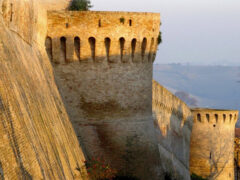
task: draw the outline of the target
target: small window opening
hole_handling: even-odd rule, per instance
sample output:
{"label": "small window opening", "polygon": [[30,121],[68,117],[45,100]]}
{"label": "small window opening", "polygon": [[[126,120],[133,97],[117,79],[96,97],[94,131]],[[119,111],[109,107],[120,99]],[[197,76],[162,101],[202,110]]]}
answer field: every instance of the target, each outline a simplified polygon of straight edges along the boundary
{"label": "small window opening", "polygon": [[129,22],[129,26],[132,26],[132,20],[130,18]]}
{"label": "small window opening", "polygon": [[96,41],[94,37],[90,37],[89,40],[89,42],[91,50],[92,59],[95,60],[95,51],[96,45]]}
{"label": "small window opening", "polygon": [[132,53],[132,59],[134,59],[136,46],[137,40],[134,38],[132,41],[131,45]]}
{"label": "small window opening", "polygon": [[223,114],[223,119],[224,123],[226,120],[226,116],[227,115]]}
{"label": "small window opening", "polygon": [[69,23],[66,23],[66,28],[69,28]]}
{"label": "small window opening", "polygon": [[65,37],[61,37],[60,39],[61,47],[62,57],[65,62],[66,62],[66,38]]}
{"label": "small window opening", "polygon": [[147,45],[147,40],[145,37],[142,42],[141,51],[142,59],[144,59],[146,49]]}
{"label": "small window opening", "polygon": [[206,118],[209,123],[210,121],[210,115],[208,114],[206,114]]}
{"label": "small window opening", "polygon": [[10,18],[10,22],[12,22],[13,18],[13,4],[11,2],[10,9],[11,7],[10,12],[11,10]]}
{"label": "small window opening", "polygon": [[216,127],[215,123],[213,126],[214,127]]}
{"label": "small window opening", "polygon": [[98,26],[101,27],[102,27],[101,20],[101,18],[98,22]]}
{"label": "small window opening", "polygon": [[75,37],[74,39],[74,43],[75,53],[79,61],[80,59],[80,38],[79,37]]}
{"label": "small window opening", "polygon": [[109,60],[110,54],[109,56],[110,52],[111,40],[110,38],[105,38],[105,46],[106,50],[107,60]]}
{"label": "small window opening", "polygon": [[232,114],[230,114],[230,123],[232,120]]}
{"label": "small window opening", "polygon": [[51,37],[47,37],[45,42],[45,46],[49,59],[52,60],[53,59],[52,48],[52,41]]}
{"label": "small window opening", "polygon": [[121,59],[122,61],[124,53],[125,39],[123,37],[119,39],[120,45],[120,49]]}
{"label": "small window opening", "polygon": [[197,119],[200,123],[201,121],[201,115],[199,114],[197,114]]}
{"label": "small window opening", "polygon": [[154,38],[152,38],[151,41],[150,49],[149,54],[148,60],[150,61],[152,59],[153,51],[154,42]]}
{"label": "small window opening", "polygon": [[218,120],[218,116],[219,115],[215,114],[215,121],[217,124]]}

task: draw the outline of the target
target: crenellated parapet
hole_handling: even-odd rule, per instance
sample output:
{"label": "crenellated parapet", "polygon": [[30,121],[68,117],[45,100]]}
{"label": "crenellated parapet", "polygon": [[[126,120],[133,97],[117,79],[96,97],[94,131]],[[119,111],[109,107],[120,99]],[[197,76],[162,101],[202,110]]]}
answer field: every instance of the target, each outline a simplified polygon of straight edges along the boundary
{"label": "crenellated parapet", "polygon": [[233,124],[234,126],[238,119],[238,111],[234,110],[223,110],[209,109],[205,109],[195,108],[197,109],[192,109],[193,114],[194,118],[194,123],[203,123],[220,124]]}
{"label": "crenellated parapet", "polygon": [[141,62],[153,62],[155,58],[157,49],[160,21],[159,14],[155,13],[141,13],[119,12],[82,12],[60,11],[48,11],[48,35],[46,41],[46,46],[50,59],[56,63],[67,63],[75,61],[79,61],[81,62],[86,61],[101,62],[105,60],[109,63],[114,63],[121,62],[125,63],[130,62],[136,63]]}

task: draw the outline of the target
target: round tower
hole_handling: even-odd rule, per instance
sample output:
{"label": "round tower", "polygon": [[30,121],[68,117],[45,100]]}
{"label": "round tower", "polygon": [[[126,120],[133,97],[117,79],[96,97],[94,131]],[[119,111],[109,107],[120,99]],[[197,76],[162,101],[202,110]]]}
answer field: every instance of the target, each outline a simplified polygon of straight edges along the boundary
{"label": "round tower", "polygon": [[57,11],[50,11],[48,14],[48,36],[46,39],[46,48],[53,65],[55,78],[69,115],[79,139],[85,149],[86,155],[91,158],[100,156],[109,161],[112,167],[116,168],[120,174],[136,176],[143,180],[152,179],[158,179],[158,161],[159,157],[158,148],[154,133],[154,127],[152,115],[152,68],[156,53],[160,22],[160,15],[155,13],[104,12],[79,12]]}
{"label": "round tower", "polygon": [[204,109],[192,109],[194,120],[191,138],[190,157],[190,172],[209,179],[223,180],[234,180],[234,144],[235,128],[235,124],[238,118],[238,111],[232,110],[226,110]]}

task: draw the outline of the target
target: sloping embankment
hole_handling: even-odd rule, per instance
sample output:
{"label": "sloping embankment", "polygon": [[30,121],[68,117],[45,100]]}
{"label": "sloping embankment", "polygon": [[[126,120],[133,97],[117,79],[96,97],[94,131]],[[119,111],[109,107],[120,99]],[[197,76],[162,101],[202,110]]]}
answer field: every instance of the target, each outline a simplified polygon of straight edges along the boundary
{"label": "sloping embankment", "polygon": [[40,34],[34,32],[38,31],[37,27],[41,27],[46,23],[36,10],[38,0],[14,0],[10,2],[6,0],[0,0],[0,98],[0,179],[84,179],[85,171],[80,172],[75,168],[81,168],[83,165],[84,156],[66,112],[55,83],[51,65],[45,52],[44,47],[36,43],[40,35],[45,35],[42,29]]}

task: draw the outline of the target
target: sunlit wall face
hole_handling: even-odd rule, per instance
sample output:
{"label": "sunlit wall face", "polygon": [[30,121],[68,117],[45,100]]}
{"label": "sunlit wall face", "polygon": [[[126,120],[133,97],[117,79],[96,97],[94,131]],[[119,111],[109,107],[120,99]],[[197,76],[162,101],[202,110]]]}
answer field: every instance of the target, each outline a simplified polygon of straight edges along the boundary
{"label": "sunlit wall face", "polygon": [[161,12],[162,26],[163,42],[159,47],[159,52],[155,63],[183,63],[211,65],[217,64],[226,65],[240,65],[240,53],[239,49],[240,43],[240,0],[181,0],[123,0],[119,1],[113,0],[90,0],[94,6],[93,10],[131,11],[140,11]]}

